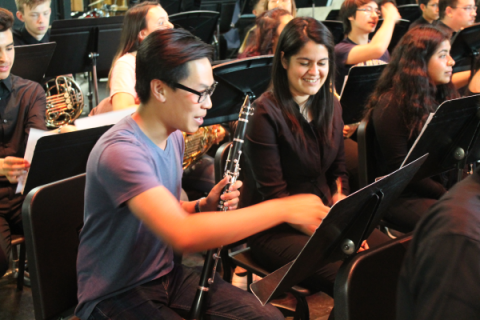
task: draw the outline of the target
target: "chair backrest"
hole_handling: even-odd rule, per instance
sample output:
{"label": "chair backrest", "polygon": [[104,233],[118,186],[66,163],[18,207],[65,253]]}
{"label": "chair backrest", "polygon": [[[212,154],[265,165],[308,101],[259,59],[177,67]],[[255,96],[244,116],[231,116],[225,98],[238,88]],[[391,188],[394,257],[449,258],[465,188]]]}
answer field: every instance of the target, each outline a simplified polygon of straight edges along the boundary
{"label": "chair backrest", "polygon": [[22,213],[31,281],[34,308],[36,320],[45,319],[55,319],[64,314],[71,312],[77,303],[76,261],[79,242],[79,233],[83,225],[85,181],[85,174],[77,176],[35,188],[27,195],[22,208]]}
{"label": "chair backrest", "polygon": [[334,43],[337,44],[343,40],[344,39],[344,35],[343,24],[341,21],[331,20],[324,20],[326,21],[321,21],[329,30],[332,34],[334,39]]}
{"label": "chair backrest", "polygon": [[168,15],[175,14],[181,12],[181,8],[182,2],[181,0],[161,0],[159,1],[161,5],[167,13]]}
{"label": "chair backrest", "polygon": [[374,249],[369,250],[356,254],[351,259],[344,262],[337,274],[334,291],[335,301],[335,319],[340,320],[358,320],[362,319],[377,320],[394,320],[396,315],[396,295],[398,279],[406,251],[412,238],[411,234],[395,240]]}
{"label": "chair backrest", "polygon": [[404,4],[406,5],[402,5],[398,6],[398,10],[402,18],[403,19],[408,20],[411,22],[413,22],[419,18],[422,14],[422,12],[418,4]]}
{"label": "chair backrest", "polygon": [[373,125],[369,119],[363,119],[360,123],[357,130],[358,153],[359,169],[359,180],[360,188],[362,188],[373,182],[377,176],[378,169],[377,171],[375,148],[374,150],[375,143],[375,131]]}
{"label": "chair backrest", "polygon": [[219,147],[216,152],[214,162],[215,178],[215,182],[216,184],[222,180],[224,175],[225,165],[228,157],[228,153],[232,144],[232,142],[226,142]]}
{"label": "chair backrest", "polygon": [[216,30],[218,21],[220,14],[219,12],[211,11],[202,11],[192,11],[175,14],[169,16],[170,22],[177,28],[182,28],[190,32],[194,35],[198,37],[203,41],[209,44],[212,43],[215,30]]}

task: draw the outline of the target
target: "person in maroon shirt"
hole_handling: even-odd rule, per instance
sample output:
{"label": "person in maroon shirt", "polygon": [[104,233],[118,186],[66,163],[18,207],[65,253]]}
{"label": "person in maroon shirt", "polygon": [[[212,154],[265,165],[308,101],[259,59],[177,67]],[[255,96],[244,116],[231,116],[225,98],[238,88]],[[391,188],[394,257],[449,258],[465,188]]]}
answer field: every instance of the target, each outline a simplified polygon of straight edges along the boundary
{"label": "person in maroon shirt", "polygon": [[19,177],[25,174],[30,164],[23,158],[30,128],[46,129],[45,120],[46,99],[44,91],[39,84],[13,75],[10,71],[14,61],[15,52],[12,31],[13,15],[10,11],[0,8],[0,143],[0,277],[4,275],[8,267],[11,234],[23,233],[23,227],[21,221],[21,209],[24,198],[22,194],[15,194],[16,187]]}

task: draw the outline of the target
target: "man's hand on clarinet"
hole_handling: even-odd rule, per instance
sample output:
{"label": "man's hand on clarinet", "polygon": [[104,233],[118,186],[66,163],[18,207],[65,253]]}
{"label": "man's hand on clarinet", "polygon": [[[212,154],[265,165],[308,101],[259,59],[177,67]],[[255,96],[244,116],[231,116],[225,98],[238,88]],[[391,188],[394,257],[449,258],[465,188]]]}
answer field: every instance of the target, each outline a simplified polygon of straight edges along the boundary
{"label": "man's hand on clarinet", "polygon": [[200,203],[200,207],[202,212],[207,211],[218,211],[218,204],[220,200],[224,201],[224,207],[228,207],[228,210],[233,210],[237,208],[239,201],[240,191],[238,190],[242,187],[242,182],[238,180],[229,188],[229,192],[222,195],[221,193],[228,182],[228,178],[224,177],[218,184],[214,186],[207,197]]}
{"label": "man's hand on clarinet", "polygon": [[29,162],[22,158],[14,157],[10,156],[0,160],[0,174],[4,175],[9,181],[9,182],[13,184],[18,182],[19,177],[25,175],[28,170],[30,166]]}

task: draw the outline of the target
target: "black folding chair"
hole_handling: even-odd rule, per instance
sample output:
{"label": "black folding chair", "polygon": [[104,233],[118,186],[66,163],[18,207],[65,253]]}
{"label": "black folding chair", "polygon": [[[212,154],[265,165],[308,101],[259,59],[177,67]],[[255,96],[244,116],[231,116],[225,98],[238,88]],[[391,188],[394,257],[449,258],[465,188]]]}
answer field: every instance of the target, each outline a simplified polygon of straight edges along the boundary
{"label": "black folding chair", "polygon": [[73,309],[77,304],[77,287],[76,264],[79,241],[79,234],[83,224],[85,180],[85,173],[77,176],[35,188],[27,195],[22,208],[22,213],[31,280],[34,310],[36,320],[56,319],[73,313]]}
{"label": "black folding chair", "polygon": [[413,235],[407,235],[387,243],[379,247],[362,252],[355,255],[349,260],[345,261],[340,268],[336,278],[334,291],[335,301],[335,306],[334,311],[336,320],[394,320],[396,313],[396,295],[398,279],[405,255]]}
{"label": "black folding chair", "polygon": [[407,5],[402,5],[397,8],[402,18],[411,22],[413,22],[419,18],[422,14],[422,12],[418,4],[405,4]]}

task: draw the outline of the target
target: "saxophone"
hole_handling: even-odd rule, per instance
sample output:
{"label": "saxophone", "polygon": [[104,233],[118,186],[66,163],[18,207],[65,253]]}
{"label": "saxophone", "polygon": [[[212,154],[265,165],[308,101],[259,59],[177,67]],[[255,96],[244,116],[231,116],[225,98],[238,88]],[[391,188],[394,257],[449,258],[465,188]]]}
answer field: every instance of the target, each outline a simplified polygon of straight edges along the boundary
{"label": "saxophone", "polygon": [[[240,169],[240,161],[246,128],[248,121],[248,116],[253,115],[253,106],[251,108],[250,97],[247,95],[241,108],[239,116],[237,128],[236,128],[232,145],[230,147],[225,167],[224,176],[228,177],[228,182],[221,194],[227,193],[230,186],[236,183]],[[222,248],[208,250],[202,271],[199,284],[187,319],[194,320],[200,320],[204,312],[206,297],[209,290],[209,286],[213,283],[217,265],[220,258],[220,252]],[[229,209],[224,206],[224,202],[220,199],[218,206],[219,211],[226,211]]]}

